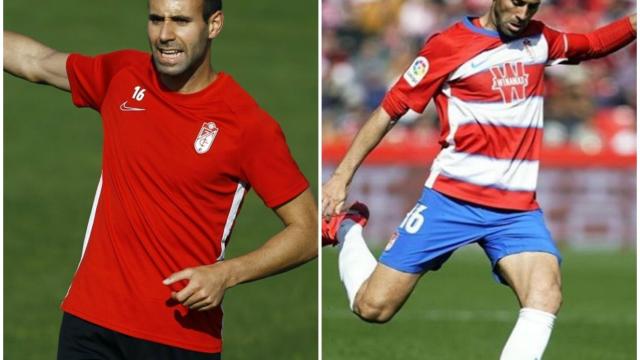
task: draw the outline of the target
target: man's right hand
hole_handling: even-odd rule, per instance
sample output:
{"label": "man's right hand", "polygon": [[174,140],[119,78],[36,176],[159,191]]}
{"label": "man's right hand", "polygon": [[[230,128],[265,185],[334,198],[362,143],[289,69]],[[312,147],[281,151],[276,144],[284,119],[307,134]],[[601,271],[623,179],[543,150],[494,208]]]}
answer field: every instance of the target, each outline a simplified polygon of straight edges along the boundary
{"label": "man's right hand", "polygon": [[322,186],[322,202],[323,216],[337,215],[341,212],[346,200],[347,194],[347,182],[334,173],[329,180]]}

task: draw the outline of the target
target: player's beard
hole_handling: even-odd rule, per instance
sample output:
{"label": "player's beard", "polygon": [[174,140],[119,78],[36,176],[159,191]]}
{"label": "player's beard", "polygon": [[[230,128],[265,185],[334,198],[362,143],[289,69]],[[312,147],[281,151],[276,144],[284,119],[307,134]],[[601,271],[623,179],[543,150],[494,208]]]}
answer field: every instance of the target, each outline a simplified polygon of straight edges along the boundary
{"label": "player's beard", "polygon": [[188,52],[183,49],[178,55],[178,60],[174,63],[167,62],[162,59],[162,53],[159,47],[154,47],[152,54],[154,64],[158,72],[164,75],[174,77],[183,75],[191,66],[191,61]]}
{"label": "player's beard", "polygon": [[208,60],[207,53],[210,47],[206,45],[185,49],[182,54],[183,58],[179,63],[173,64],[164,64],[158,57],[160,56],[160,52],[156,46],[151,53],[156,70],[162,79],[165,86],[174,89],[179,89],[192,78],[198,69]]}
{"label": "player's beard", "polygon": [[515,37],[521,34],[527,26],[528,22],[526,23],[518,24],[518,30],[512,30],[509,26],[510,21],[506,21],[502,18],[497,6],[493,6],[493,15],[496,27],[499,33],[508,37]]}
{"label": "player's beard", "polygon": [[[202,39],[189,48],[183,44],[152,44],[152,55],[155,66],[158,72],[166,76],[179,78],[190,77],[202,64],[206,59],[206,54],[209,49],[208,41]],[[162,56],[160,49],[178,49],[181,51],[178,56],[178,61],[173,64],[163,62],[161,58]]]}

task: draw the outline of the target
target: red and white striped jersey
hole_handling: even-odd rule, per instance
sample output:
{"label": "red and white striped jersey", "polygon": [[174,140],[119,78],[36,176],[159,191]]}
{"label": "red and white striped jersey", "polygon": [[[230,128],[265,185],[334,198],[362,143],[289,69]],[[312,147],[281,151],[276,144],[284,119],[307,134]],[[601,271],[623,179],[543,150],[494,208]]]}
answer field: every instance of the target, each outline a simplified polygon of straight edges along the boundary
{"label": "red and white striped jersey", "polygon": [[565,34],[553,31],[540,22],[532,21],[521,37],[514,39],[502,39],[497,32],[481,28],[469,17],[434,36],[427,41],[414,62],[388,93],[381,106],[395,119],[409,108],[417,112],[422,112],[430,100],[434,98],[441,125],[440,143],[442,148],[432,165],[426,186],[453,197],[486,206],[518,210],[529,210],[537,208],[535,195],[543,128],[544,66],[568,60],[571,54],[571,46]]}
{"label": "red and white striped jersey", "polygon": [[86,236],[82,259],[67,296],[62,305],[63,310],[91,322],[134,337],[201,352],[221,352],[222,309],[218,307],[210,311],[191,311],[171,300],[171,292],[180,290],[186,282],[165,286],[161,282],[171,274],[189,267],[212,264],[222,259],[236,216],[246,193],[252,186],[268,207],[276,207],[295,197],[307,188],[308,184],[289,153],[283,134],[278,125],[229,75],[220,72],[212,84],[197,93],[183,94],[169,91],[159,82],[149,54],[136,51],[121,51],[94,57],[72,54],[66,63],[74,105],[94,108],[101,113],[104,136],[102,174]]}

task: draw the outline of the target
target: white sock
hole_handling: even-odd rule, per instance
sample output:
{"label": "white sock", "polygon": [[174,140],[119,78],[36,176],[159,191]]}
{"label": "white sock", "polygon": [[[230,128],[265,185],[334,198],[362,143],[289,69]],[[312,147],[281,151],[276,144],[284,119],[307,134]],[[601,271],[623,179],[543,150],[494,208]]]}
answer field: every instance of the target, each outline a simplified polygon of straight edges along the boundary
{"label": "white sock", "polygon": [[338,231],[339,249],[339,267],[340,277],[346,289],[350,307],[353,311],[353,306],[356,294],[362,285],[372,274],[377,264],[376,260],[367,246],[362,235],[363,227],[351,220],[347,220],[342,222]]}
{"label": "white sock", "polygon": [[500,360],[540,360],[547,345],[554,323],[555,315],[543,311],[530,308],[522,308],[515,326],[501,354]]}

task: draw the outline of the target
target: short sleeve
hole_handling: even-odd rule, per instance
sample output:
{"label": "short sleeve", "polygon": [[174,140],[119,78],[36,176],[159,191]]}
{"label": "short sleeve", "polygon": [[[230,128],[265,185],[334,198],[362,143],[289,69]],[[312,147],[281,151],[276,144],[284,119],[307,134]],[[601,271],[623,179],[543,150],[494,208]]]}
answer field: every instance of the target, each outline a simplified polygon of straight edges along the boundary
{"label": "short sleeve", "polygon": [[246,130],[242,147],[244,152],[242,159],[242,169],[248,182],[258,195],[269,208],[274,208],[293,199],[309,187],[309,183],[299,169],[290,152],[283,133],[276,121],[263,111],[255,111],[257,121]]}
{"label": "short sleeve", "polygon": [[121,70],[129,65],[149,60],[149,55],[142,52],[130,50],[123,50],[115,52],[96,56],[87,56],[79,54],[72,54],[68,57],[66,65],[67,74],[70,84],[73,104],[80,107],[90,107],[96,110],[99,110],[112,78]]}
{"label": "short sleeve", "polygon": [[447,42],[446,37],[441,34],[436,34],[427,41],[413,62],[386,95],[383,101],[382,106],[389,115],[394,119],[396,119],[403,115],[409,108],[421,114],[429,102],[434,95],[442,85],[451,71],[451,67],[448,63],[451,59],[451,48]]}

